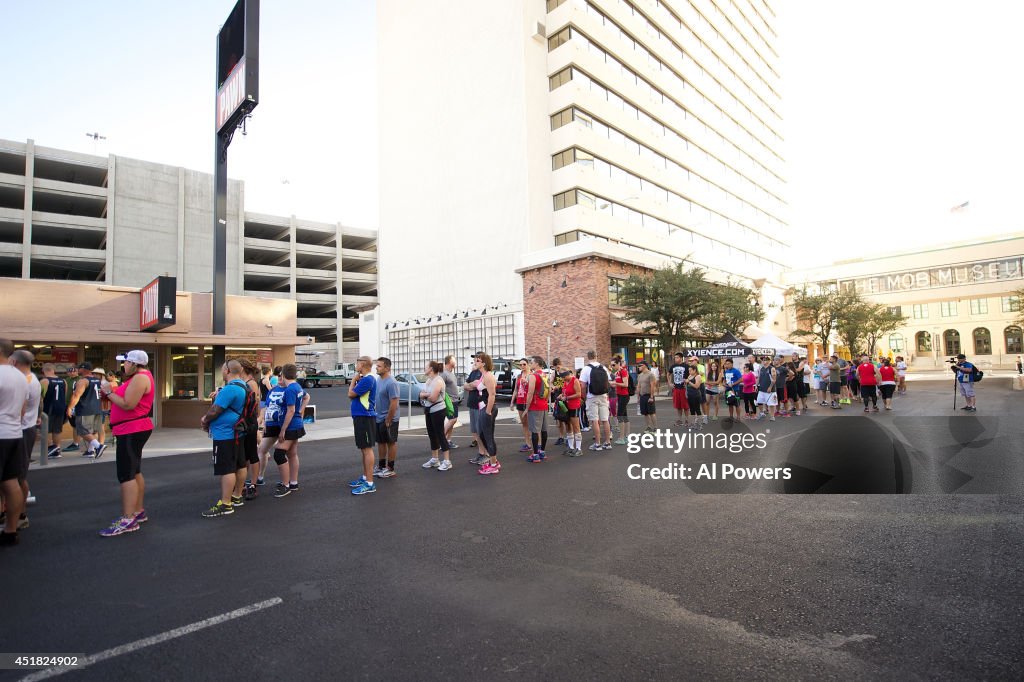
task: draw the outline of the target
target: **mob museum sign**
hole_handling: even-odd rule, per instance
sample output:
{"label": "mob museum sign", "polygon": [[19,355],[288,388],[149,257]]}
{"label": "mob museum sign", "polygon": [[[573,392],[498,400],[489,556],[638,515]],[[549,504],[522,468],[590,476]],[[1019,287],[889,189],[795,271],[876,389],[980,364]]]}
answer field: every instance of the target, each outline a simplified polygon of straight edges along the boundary
{"label": "mob museum sign", "polygon": [[1022,279],[1022,257],[1008,258],[979,261],[919,270],[884,274],[861,278],[839,280],[838,284],[842,290],[855,292],[859,294],[880,294],[1001,281]]}

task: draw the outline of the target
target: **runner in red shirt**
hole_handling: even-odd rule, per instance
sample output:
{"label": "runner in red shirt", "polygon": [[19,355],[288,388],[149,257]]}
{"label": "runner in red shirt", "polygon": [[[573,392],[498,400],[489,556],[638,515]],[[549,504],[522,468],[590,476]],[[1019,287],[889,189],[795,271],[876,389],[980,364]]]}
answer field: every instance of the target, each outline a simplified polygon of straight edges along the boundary
{"label": "runner in red shirt", "polygon": [[612,384],[615,388],[617,404],[616,415],[619,428],[619,438],[614,442],[618,445],[625,445],[630,431],[629,417],[627,408],[630,397],[628,389],[629,381],[628,369],[621,356],[615,355],[611,363],[612,377]]}
{"label": "runner in red shirt", "polygon": [[518,365],[520,372],[514,385],[513,401],[514,405],[514,409],[518,411],[518,417],[520,422],[524,440],[524,445],[520,446],[520,452],[532,452],[532,448],[530,434],[527,422],[527,409],[528,377],[529,377],[527,360],[525,358],[518,361]]}
{"label": "runner in red shirt", "polygon": [[887,410],[892,410],[892,398],[897,386],[896,369],[892,366],[891,361],[887,358],[883,358],[881,366],[877,369],[881,380],[879,388],[886,411]]}
{"label": "runner in red shirt", "polygon": [[579,416],[582,403],[582,385],[578,378],[573,373],[569,373],[563,384],[562,397],[568,409],[569,431],[567,439],[568,449],[562,454],[575,457],[582,455],[582,437]]}
{"label": "runner in red shirt", "polygon": [[869,356],[865,354],[861,356],[861,361],[857,368],[857,374],[860,385],[861,395],[865,413],[869,411],[868,402],[870,400],[873,407],[873,412],[880,412],[877,403],[877,388],[879,381],[878,370],[871,361]]}

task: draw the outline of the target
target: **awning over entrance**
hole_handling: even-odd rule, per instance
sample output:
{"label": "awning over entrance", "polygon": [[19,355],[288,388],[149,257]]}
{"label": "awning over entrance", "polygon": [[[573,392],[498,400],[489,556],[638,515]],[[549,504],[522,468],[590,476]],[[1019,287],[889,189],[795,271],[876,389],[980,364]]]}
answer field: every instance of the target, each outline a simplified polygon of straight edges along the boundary
{"label": "awning over entrance", "polygon": [[610,316],[610,332],[611,336],[627,336],[648,335],[648,332],[639,326],[626,319],[626,313],[613,313]]}

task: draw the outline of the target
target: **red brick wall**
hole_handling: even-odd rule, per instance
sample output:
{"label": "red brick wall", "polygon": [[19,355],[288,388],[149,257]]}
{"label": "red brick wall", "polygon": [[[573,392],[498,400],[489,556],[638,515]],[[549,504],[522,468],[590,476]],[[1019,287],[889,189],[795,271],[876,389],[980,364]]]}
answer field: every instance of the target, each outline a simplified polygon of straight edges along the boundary
{"label": "red brick wall", "polygon": [[[560,357],[564,365],[572,366],[573,358],[586,356],[586,351],[595,350],[600,360],[607,362],[611,355],[611,316],[609,311],[607,285],[609,276],[626,277],[634,273],[646,272],[644,268],[596,257],[588,257],[522,273],[524,306],[525,340],[527,355],[547,356],[547,338],[551,337],[551,358]],[[561,287],[564,278],[566,288]],[[551,326],[557,320],[558,327]]]}

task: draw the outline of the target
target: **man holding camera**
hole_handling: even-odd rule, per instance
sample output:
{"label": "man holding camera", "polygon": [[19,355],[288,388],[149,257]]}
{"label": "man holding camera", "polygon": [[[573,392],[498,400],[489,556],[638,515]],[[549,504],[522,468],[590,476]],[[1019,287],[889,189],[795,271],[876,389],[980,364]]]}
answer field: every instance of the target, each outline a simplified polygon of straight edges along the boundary
{"label": "man holding camera", "polygon": [[955,363],[951,366],[951,370],[957,373],[957,380],[960,385],[960,393],[965,398],[966,406],[960,409],[970,412],[976,412],[976,397],[973,384],[975,380],[975,366],[966,360],[965,354],[958,354]]}

